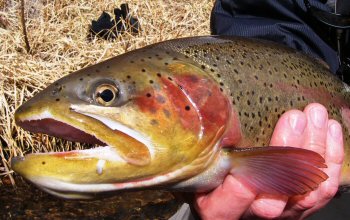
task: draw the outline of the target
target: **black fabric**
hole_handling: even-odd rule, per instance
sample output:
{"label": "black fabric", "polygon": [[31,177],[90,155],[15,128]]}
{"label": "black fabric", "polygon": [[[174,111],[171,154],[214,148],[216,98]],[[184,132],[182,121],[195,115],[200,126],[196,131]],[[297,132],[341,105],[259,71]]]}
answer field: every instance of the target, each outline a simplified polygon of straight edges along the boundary
{"label": "black fabric", "polygon": [[[211,19],[211,26],[212,34],[219,35],[232,35],[259,38],[281,43],[302,51],[312,56],[320,58],[327,62],[332,72],[335,73],[339,65],[337,54],[316,32],[323,28],[316,25],[309,16],[305,7],[303,0],[217,0],[213,9]],[[326,11],[332,10],[323,1],[309,0],[313,6]]]}

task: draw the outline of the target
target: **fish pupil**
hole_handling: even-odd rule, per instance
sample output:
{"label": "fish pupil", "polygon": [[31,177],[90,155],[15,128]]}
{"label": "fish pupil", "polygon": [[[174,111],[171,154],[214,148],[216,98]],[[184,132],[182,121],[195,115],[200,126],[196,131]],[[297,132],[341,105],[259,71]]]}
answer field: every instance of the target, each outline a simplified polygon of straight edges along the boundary
{"label": "fish pupil", "polygon": [[108,102],[112,101],[114,99],[114,95],[113,91],[109,89],[107,89],[103,90],[100,94],[99,92],[99,97],[102,98],[103,101]]}

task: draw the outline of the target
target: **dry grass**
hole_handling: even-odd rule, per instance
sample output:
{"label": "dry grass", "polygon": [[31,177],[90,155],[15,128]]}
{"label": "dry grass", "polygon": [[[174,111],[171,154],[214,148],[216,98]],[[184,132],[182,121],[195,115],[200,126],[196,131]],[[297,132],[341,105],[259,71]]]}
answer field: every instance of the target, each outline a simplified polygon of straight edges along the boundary
{"label": "dry grass", "polygon": [[97,19],[103,10],[110,12],[125,1],[91,0],[82,1],[76,0],[25,0],[25,16],[29,42],[31,47],[31,55],[26,52],[20,20],[20,1],[0,0],[0,159],[0,184],[12,181],[11,172],[9,164],[13,156],[34,152],[59,151],[79,148],[79,144],[74,144],[42,135],[32,135],[17,127],[14,122],[14,111],[22,103],[52,82],[65,75],[79,69],[96,63],[116,55],[150,44],[169,39],[188,36],[209,35],[209,17],[214,0],[195,0],[191,1],[183,0],[174,1],[170,0],[164,0],[128,1],[132,15],[138,18],[142,29],[138,35],[134,36],[127,33],[112,42],[98,39],[87,40],[88,27],[92,19]]}

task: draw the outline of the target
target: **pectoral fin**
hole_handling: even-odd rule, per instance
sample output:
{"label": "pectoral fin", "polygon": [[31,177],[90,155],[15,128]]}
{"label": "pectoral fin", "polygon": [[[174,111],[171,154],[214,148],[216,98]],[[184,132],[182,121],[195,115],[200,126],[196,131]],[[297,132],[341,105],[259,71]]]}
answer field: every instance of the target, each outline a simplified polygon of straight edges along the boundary
{"label": "pectoral fin", "polygon": [[326,168],[325,160],[322,156],[315,152],[299,148],[287,147],[258,147],[260,148],[230,149],[226,149],[224,150],[229,151],[232,162],[231,174],[245,184],[258,193],[263,193],[292,196],[304,194],[315,189],[324,181],[329,177],[319,168]]}

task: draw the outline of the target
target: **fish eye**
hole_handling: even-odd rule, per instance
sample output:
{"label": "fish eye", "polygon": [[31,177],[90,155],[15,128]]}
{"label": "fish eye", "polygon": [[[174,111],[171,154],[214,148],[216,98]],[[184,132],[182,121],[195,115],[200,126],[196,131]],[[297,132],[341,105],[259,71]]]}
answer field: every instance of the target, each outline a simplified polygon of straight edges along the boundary
{"label": "fish eye", "polygon": [[97,87],[95,91],[94,98],[97,103],[105,106],[109,106],[114,102],[117,97],[118,99],[119,92],[118,88],[113,85],[107,84],[102,84]]}

